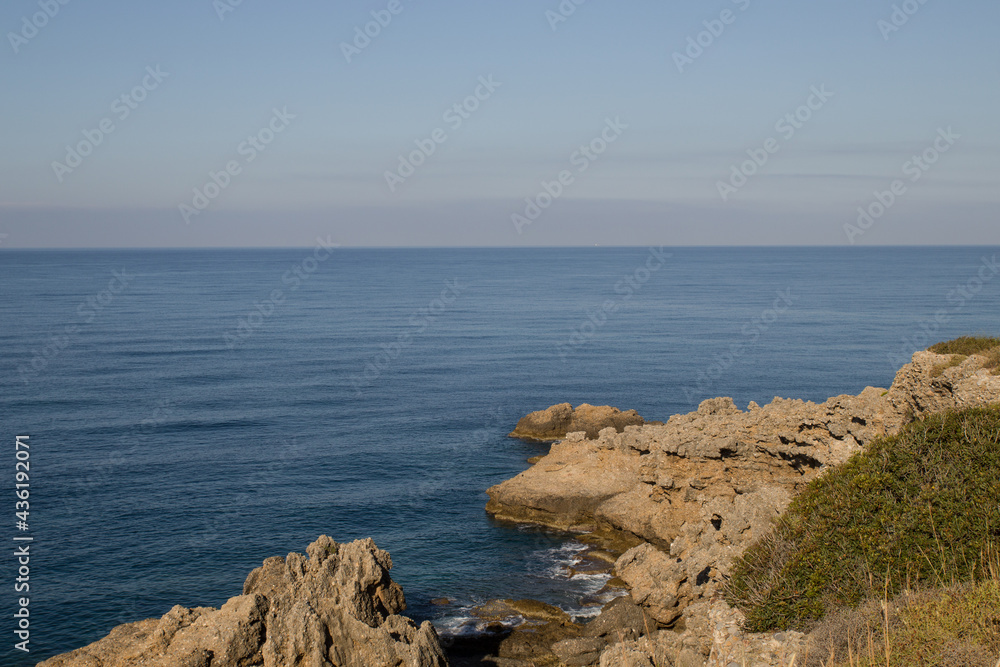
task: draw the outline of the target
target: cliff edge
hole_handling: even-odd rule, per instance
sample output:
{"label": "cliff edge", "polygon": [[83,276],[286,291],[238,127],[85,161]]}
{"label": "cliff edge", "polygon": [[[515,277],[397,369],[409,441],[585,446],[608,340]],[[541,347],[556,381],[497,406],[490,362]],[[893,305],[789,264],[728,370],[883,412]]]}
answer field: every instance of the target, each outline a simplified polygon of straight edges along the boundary
{"label": "cliff edge", "polygon": [[959,358],[923,350],[898,371],[889,390],[869,387],[856,396],[841,395],[820,403],[778,398],[764,407],[751,403],[746,412],[737,408],[729,397],[705,400],[695,412],[672,416],[666,424],[603,429],[596,440],[586,440],[583,433],[571,433],[530,469],[488,490],[487,512],[500,519],[547,526],[563,530],[623,533],[644,543],[624,553],[616,564],[617,575],[627,583],[632,596],[664,627],[676,625],[688,605],[715,595],[732,562],[752,541],[762,536],[787,506],[792,496],[828,467],[842,463],[876,437],[894,434],[912,420],[936,412],[980,406],[1000,401],[1000,377],[992,373],[982,354]]}

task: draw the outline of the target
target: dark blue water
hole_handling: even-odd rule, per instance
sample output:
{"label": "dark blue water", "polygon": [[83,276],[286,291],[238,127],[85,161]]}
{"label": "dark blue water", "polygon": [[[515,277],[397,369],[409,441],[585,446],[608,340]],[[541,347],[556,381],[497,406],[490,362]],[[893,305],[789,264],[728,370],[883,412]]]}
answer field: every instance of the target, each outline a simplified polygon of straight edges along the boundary
{"label": "dark blue water", "polygon": [[[494,597],[535,597],[573,607],[586,584],[557,577],[562,537],[496,525],[483,512],[486,488],[518,473],[541,448],[504,437],[522,414],[558,402],[613,404],[660,420],[718,394],[763,404],[776,395],[818,399],[891,383],[899,355],[963,333],[1000,333],[1000,276],[977,282],[982,259],[998,249],[673,249],[671,258],[658,258],[646,249],[339,250],[322,262],[312,250],[0,252],[0,438],[5,444],[6,538],[11,555],[15,536],[30,536],[30,655],[13,650],[16,559],[1,557],[3,664],[22,665],[97,640],[118,623],[161,615],[173,605],[218,605],[239,592],[245,575],[266,557],[301,550],[321,532],[341,541],[370,536],[394,555],[393,575],[405,588],[412,616],[448,623],[456,609],[432,607],[431,598],[450,597],[462,605]],[[30,435],[30,517],[28,531],[17,531],[13,491],[16,435]]]}

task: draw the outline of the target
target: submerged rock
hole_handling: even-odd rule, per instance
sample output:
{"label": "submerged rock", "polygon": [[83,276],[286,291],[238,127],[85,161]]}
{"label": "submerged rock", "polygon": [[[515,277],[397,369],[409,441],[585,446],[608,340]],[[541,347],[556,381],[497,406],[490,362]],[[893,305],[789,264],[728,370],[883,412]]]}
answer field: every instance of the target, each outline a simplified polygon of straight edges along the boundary
{"label": "submerged rock", "polygon": [[247,577],[242,595],[230,599],[221,609],[173,607],[164,617],[117,626],[108,636],[88,646],[39,663],[43,667],[245,667],[256,665],[273,667],[446,667],[447,663],[433,627],[426,621],[418,628],[409,618],[399,615],[405,608],[403,590],[390,578],[391,558],[369,538],[342,545],[323,535],[307,548],[307,555],[292,552],[286,558],[270,557]]}
{"label": "submerged rock", "polygon": [[588,439],[596,439],[602,429],[612,427],[618,432],[622,432],[626,426],[645,424],[643,419],[634,409],[623,412],[617,408],[609,406],[592,406],[584,403],[574,409],[568,402],[552,406],[544,410],[530,413],[519,421],[509,437],[538,442],[548,442],[566,437],[568,433],[583,432]]}

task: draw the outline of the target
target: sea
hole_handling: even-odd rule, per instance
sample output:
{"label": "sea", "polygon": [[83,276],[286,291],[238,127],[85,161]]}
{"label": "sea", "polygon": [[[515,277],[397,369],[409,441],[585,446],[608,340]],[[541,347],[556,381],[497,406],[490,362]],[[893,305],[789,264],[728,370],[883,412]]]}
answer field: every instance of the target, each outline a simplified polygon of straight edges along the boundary
{"label": "sea", "polygon": [[971,247],[349,249],[316,247],[276,249],[1,251],[0,264],[0,475],[5,547],[0,553],[0,665],[24,666],[95,641],[118,624],[163,615],[173,606],[218,606],[241,592],[246,575],[268,557],[300,551],[323,533],[340,542],[369,537],[393,556],[392,577],[404,587],[410,617],[434,622],[444,635],[476,631],[470,608],[493,598],[535,598],[583,615],[596,613],[594,597],[607,575],[568,576],[583,547],[572,536],[494,522],[484,511],[487,488],[517,474],[548,447],[507,438],[520,416],[564,401],[633,408],[650,421],[693,410],[705,398],[730,395],[741,408],[780,396],[815,400],[888,384],[913,351],[963,334],[1000,334],[1000,278],[995,248]]}

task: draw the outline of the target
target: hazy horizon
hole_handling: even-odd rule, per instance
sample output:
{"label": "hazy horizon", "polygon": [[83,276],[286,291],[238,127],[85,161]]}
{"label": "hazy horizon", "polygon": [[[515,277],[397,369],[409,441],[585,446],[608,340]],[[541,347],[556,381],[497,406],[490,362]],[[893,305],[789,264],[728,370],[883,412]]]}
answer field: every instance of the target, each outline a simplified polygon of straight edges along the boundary
{"label": "hazy horizon", "polygon": [[996,85],[1000,48],[992,34],[1000,6],[980,0],[953,5],[925,0],[796,3],[723,0],[665,5],[644,0],[624,6],[590,0],[491,3],[371,1],[343,7],[309,0],[280,6],[230,0],[186,0],[163,7],[110,0],[98,6],[64,0],[18,0],[0,8],[0,82],[9,93],[0,103],[5,124],[0,155],[0,249],[112,247],[303,247],[320,234],[345,247],[530,247],[616,245],[971,245],[994,243],[1000,176],[1000,90]]}

